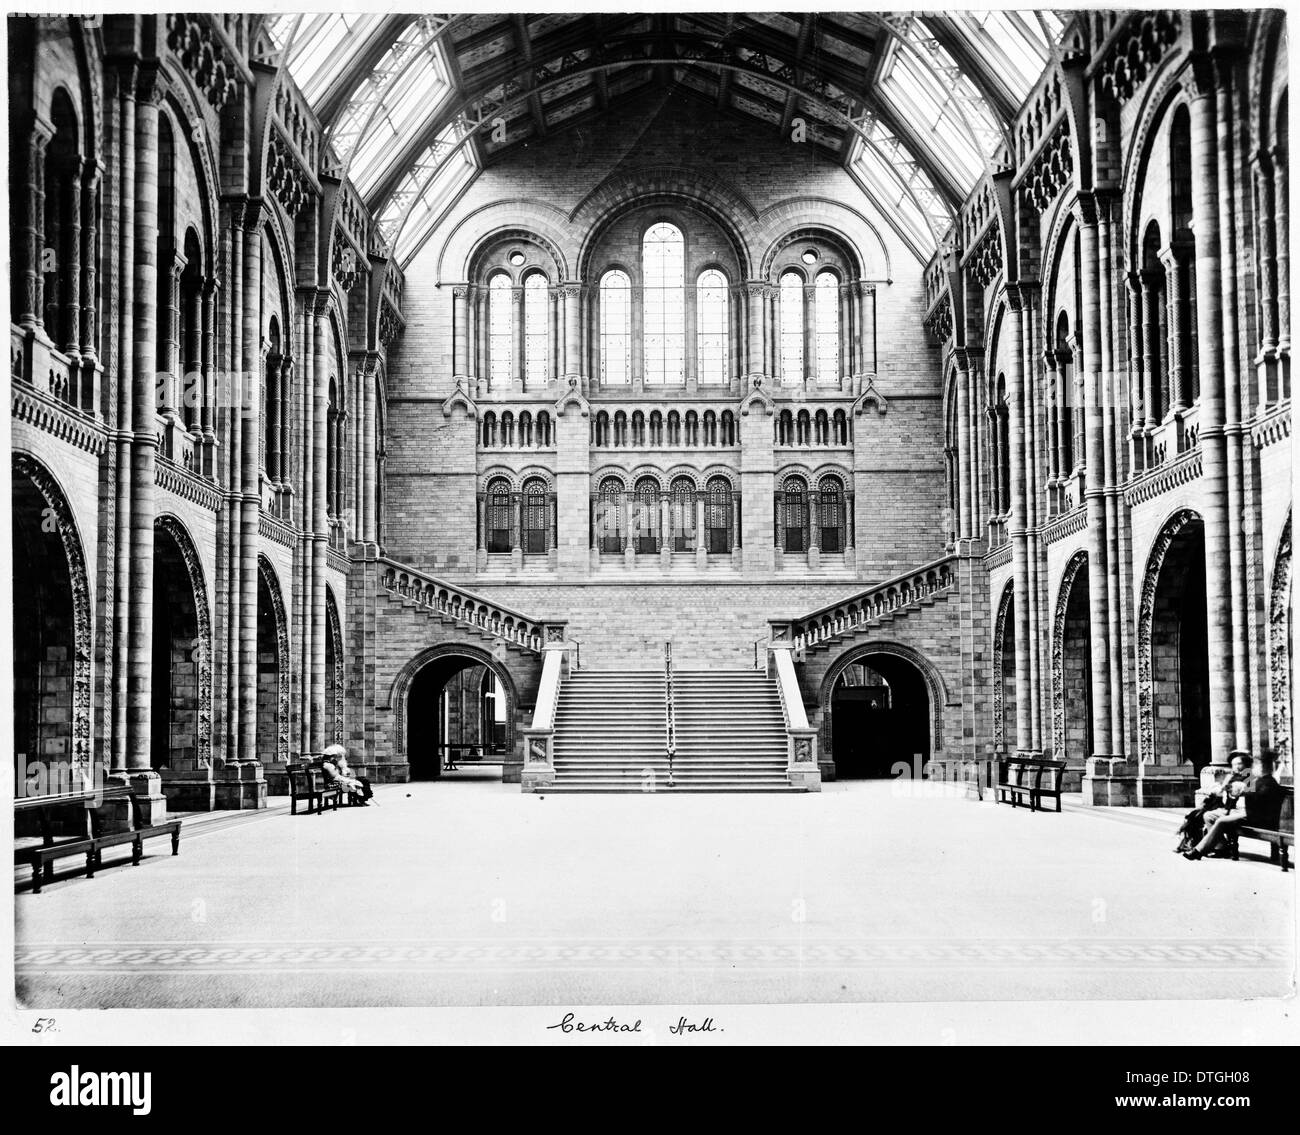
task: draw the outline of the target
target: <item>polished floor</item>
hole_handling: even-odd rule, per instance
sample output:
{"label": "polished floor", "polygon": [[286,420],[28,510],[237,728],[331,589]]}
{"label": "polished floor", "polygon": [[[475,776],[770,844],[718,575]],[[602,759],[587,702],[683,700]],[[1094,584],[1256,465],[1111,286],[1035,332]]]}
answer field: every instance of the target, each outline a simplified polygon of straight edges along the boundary
{"label": "polished floor", "polygon": [[264,811],[189,818],[178,858],[155,839],[141,867],[110,866],[89,881],[69,866],[37,896],[16,872],[15,962],[18,1005],[38,1009],[108,1007],[445,1006],[1280,997],[1290,988],[1294,959],[1295,872],[1284,874],[1264,857],[1190,863],[1171,853],[1176,813],[1087,809],[1068,801],[1064,814],[1034,814],[946,794],[941,786],[875,782],[837,783],[814,795],[523,795],[514,786],[467,781],[380,787],[376,807],[291,817],[283,800]]}

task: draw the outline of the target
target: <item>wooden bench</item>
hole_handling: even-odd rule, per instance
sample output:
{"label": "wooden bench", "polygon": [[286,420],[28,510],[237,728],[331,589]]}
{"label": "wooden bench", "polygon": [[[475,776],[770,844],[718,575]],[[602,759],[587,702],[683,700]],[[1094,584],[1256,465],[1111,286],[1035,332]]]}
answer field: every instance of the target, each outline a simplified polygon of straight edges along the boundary
{"label": "wooden bench", "polygon": [[1061,812],[1061,794],[1066,762],[1037,758],[1015,757],[1001,757],[998,762],[997,803],[1009,803],[1014,807],[1027,800],[1031,811],[1043,810],[1044,799],[1055,799],[1055,812]]}
{"label": "wooden bench", "polygon": [[[41,827],[41,845],[15,849],[15,866],[29,864],[33,870],[33,893],[39,893],[43,883],[53,880],[53,862],[59,858],[86,855],[86,878],[93,878],[95,871],[103,865],[102,854],[105,848],[130,845],[132,864],[138,866],[142,857],[144,840],[157,835],[171,836],[173,856],[179,854],[181,819],[166,820],[153,824],[145,824],[141,818],[139,800],[127,786],[116,786],[100,790],[19,799],[15,801],[15,813],[34,812]],[[122,831],[104,831],[102,804],[126,800],[130,809],[130,828]],[[78,809],[78,817],[71,826],[77,830],[70,836],[57,838],[51,813],[72,808]]]}
{"label": "wooden bench", "polygon": [[1278,822],[1275,829],[1243,825],[1230,831],[1225,840],[1229,854],[1234,861],[1239,858],[1238,841],[1244,837],[1270,843],[1270,862],[1280,862],[1282,872],[1289,870],[1289,849],[1294,846],[1294,786],[1279,786],[1282,793]]}
{"label": "wooden bench", "polygon": [[319,762],[294,763],[287,766],[291,800],[291,814],[296,815],[299,800],[306,800],[306,814],[322,814],[327,806],[337,810],[343,794],[339,785],[329,783]]}

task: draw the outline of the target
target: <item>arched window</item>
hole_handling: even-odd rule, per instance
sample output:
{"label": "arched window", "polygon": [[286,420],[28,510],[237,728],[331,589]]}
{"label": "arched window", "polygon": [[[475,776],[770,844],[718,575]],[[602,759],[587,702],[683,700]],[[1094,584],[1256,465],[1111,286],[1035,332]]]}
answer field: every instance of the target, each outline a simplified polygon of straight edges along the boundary
{"label": "arched window", "polygon": [[548,380],[548,286],[546,278],[540,273],[534,272],[526,278],[524,286],[524,338],[525,364],[524,389],[544,388]]}
{"label": "arched window", "polygon": [[537,432],[536,437],[538,448],[548,448],[552,446],[551,429],[551,420],[548,411],[541,411],[538,415],[536,425]]}
{"label": "arched window", "polygon": [[728,378],[729,289],[726,277],[716,269],[708,269],[699,275],[696,288],[697,350],[697,382],[702,385],[726,383]]}
{"label": "arched window", "polygon": [[729,410],[723,412],[721,416],[721,435],[720,444],[728,447],[737,445],[736,430],[736,423],[734,414]]}
{"label": "arched window", "polygon": [[1075,470],[1074,444],[1075,428],[1072,414],[1073,394],[1076,371],[1068,315],[1063,310],[1058,316],[1056,332],[1057,392],[1057,456],[1060,477],[1067,477]]}
{"label": "arched window", "polygon": [[845,502],[842,483],[837,476],[825,476],[820,483],[820,514],[819,521],[821,550],[825,552],[842,552],[845,544]]}
{"label": "arched window", "polygon": [[660,493],[658,483],[651,477],[643,477],[636,483],[634,503],[634,530],[637,535],[637,553],[642,554],[657,554],[660,549]]}
{"label": "arched window", "polygon": [[594,419],[595,447],[608,448],[611,443],[610,420],[607,411],[599,411]]}
{"label": "arched window", "polygon": [[[178,348],[180,352],[183,416],[186,428],[192,431],[199,429],[204,394],[202,368],[202,250],[197,234],[192,227],[186,230],[184,245],[185,266],[180,279],[178,320],[179,324]],[[268,430],[275,434],[275,448],[280,457],[272,479],[283,483],[289,478],[286,470],[290,416],[284,398],[288,384],[278,366],[275,373],[277,416],[268,422]]]}
{"label": "arched window", "polygon": [[815,340],[817,375],[819,383],[837,383],[840,376],[840,323],[839,282],[835,274],[829,271],[822,271],[817,275],[815,285]]}
{"label": "arched window", "polygon": [[614,477],[607,477],[602,481],[599,491],[595,520],[597,545],[601,553],[617,554],[622,552],[624,536],[624,509],[623,502],[624,490],[621,481]]}
{"label": "arched window", "polygon": [[1187,105],[1175,109],[1170,130],[1170,204],[1172,223],[1171,248],[1176,285],[1170,293],[1177,301],[1171,312],[1171,335],[1176,336],[1180,345],[1181,364],[1172,376],[1172,393],[1175,406],[1188,407],[1199,397],[1200,389],[1196,294],[1196,242],[1194,233],[1192,160],[1190,136],[1190,118]]}
{"label": "arched window", "polygon": [[825,446],[830,444],[829,433],[829,419],[827,413],[823,410],[817,410],[814,421],[814,437],[816,446]]}
{"label": "arched window", "polygon": [[513,447],[514,443],[514,428],[515,422],[513,414],[507,411],[502,414],[501,423],[501,443],[503,447]]}
{"label": "arched window", "polygon": [[782,410],[776,418],[776,445],[789,446],[794,444],[794,419],[790,410]]}
{"label": "arched window", "polygon": [[614,414],[613,443],[615,447],[626,447],[628,443],[628,422],[626,413],[620,410]]}
{"label": "arched window", "polygon": [[706,488],[705,526],[707,535],[707,550],[709,554],[729,554],[732,549],[732,531],[733,523],[732,508],[733,498],[731,485],[725,477],[715,476],[708,481]]}
{"label": "arched window", "polygon": [[533,441],[533,423],[531,414],[527,411],[523,411],[520,415],[519,420],[519,444],[520,448],[531,448]]}
{"label": "arched window", "polygon": [[[79,313],[75,310],[79,284],[70,268],[80,253],[75,237],[79,224],[80,196],[73,193],[74,174],[79,173],[78,120],[67,91],[59,87],[51,101],[54,135],[46,144],[44,158],[44,247],[54,252],[53,266],[44,273],[43,310],[45,329],[57,348],[74,351],[79,341]],[[157,288],[161,312],[170,307],[170,270],[174,253],[174,233],[172,228],[174,171],[169,120],[165,114],[159,117],[158,162],[158,188],[159,200],[157,248],[160,256]],[[159,343],[158,371],[170,371],[169,361]],[[44,258],[42,249],[38,254],[38,267]]]}
{"label": "arched window", "polygon": [[790,553],[806,552],[808,545],[808,520],[807,485],[801,477],[791,476],[786,479],[783,488],[782,515],[784,534],[783,551]]}
{"label": "arched window", "polygon": [[685,414],[685,434],[684,443],[686,447],[693,448],[699,446],[699,421],[697,413],[692,410]]}
{"label": "arched window", "polygon": [[800,410],[796,418],[797,432],[797,445],[802,446],[808,446],[812,444],[811,418],[807,410]]}
{"label": "arched window", "polygon": [[844,410],[836,410],[833,417],[834,437],[834,445],[844,447],[848,445],[848,421]]}
{"label": "arched window", "polygon": [[630,315],[631,290],[628,276],[620,270],[611,270],[602,277],[600,285],[600,326],[602,382],[608,385],[626,385],[630,383],[630,358],[631,338]]}
{"label": "arched window", "polygon": [[685,380],[685,334],[684,243],[681,231],[669,223],[658,223],[648,229],[643,241],[643,338],[644,382],[647,386],[679,384]]}
{"label": "arched window", "polygon": [[669,447],[679,447],[681,444],[681,420],[680,415],[676,410],[668,412],[667,423],[667,443]]}
{"label": "arched window", "polygon": [[482,447],[491,448],[496,445],[497,435],[497,419],[494,412],[488,411],[484,416],[482,428]]}
{"label": "arched window", "polygon": [[507,553],[511,551],[511,494],[509,482],[503,478],[496,478],[489,484],[486,505],[486,540],[487,550],[492,553]]}
{"label": "arched window", "polygon": [[512,339],[512,312],[513,290],[510,278],[505,272],[494,274],[489,281],[489,388],[500,390],[509,388],[513,364]]}
{"label": "arched window", "polygon": [[714,411],[710,410],[705,412],[703,421],[704,429],[704,445],[708,447],[715,447],[717,444],[717,417]]}
{"label": "arched window", "polygon": [[694,483],[688,477],[680,476],[672,480],[670,496],[670,518],[673,550],[679,552],[691,552],[695,549],[696,507]]}
{"label": "arched window", "polygon": [[644,448],[645,444],[645,415],[641,410],[635,410],[632,415],[632,446],[635,448]]}
{"label": "arched window", "polygon": [[522,542],[523,551],[527,554],[546,553],[549,549],[549,519],[548,496],[545,482],[539,478],[531,478],[524,484],[522,518],[523,525]]}
{"label": "arched window", "polygon": [[788,385],[797,385],[802,383],[804,375],[804,281],[797,272],[788,271],[780,277],[780,337],[782,382]]}
{"label": "arched window", "polygon": [[657,448],[663,446],[663,417],[660,411],[656,410],[651,412],[649,420],[649,435],[650,445]]}

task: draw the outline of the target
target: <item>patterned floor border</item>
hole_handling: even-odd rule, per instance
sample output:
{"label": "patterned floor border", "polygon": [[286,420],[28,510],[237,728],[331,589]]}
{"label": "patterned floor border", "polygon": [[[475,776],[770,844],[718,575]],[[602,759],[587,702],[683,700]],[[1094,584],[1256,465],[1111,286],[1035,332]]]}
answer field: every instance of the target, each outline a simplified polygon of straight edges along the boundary
{"label": "patterned floor border", "polygon": [[714,972],[720,968],[755,971],[856,969],[993,970],[1008,968],[1180,971],[1253,969],[1290,972],[1294,963],[1293,943],[1280,939],[1146,939],[1124,940],[1090,939],[809,939],[798,942],[751,940],[710,941],[542,940],[457,940],[190,943],[149,941],[81,945],[58,943],[16,943],[14,965],[17,976],[89,974],[194,974],[343,972],[362,973],[449,971],[592,971],[667,968],[679,971]]}

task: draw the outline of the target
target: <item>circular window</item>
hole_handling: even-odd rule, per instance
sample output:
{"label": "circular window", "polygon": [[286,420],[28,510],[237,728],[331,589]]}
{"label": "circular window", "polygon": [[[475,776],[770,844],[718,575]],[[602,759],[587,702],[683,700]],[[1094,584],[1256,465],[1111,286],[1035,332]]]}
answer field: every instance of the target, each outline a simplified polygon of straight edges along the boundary
{"label": "circular window", "polygon": [[817,250],[812,248],[808,248],[802,253],[801,258],[804,264],[810,265],[816,262],[819,257]]}
{"label": "circular window", "polygon": [[508,258],[509,262],[512,266],[519,267],[525,263],[526,258],[524,253],[518,249],[510,253]]}

